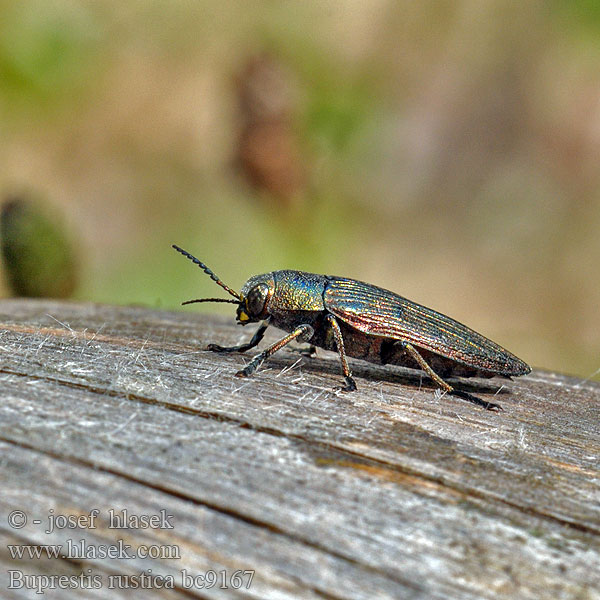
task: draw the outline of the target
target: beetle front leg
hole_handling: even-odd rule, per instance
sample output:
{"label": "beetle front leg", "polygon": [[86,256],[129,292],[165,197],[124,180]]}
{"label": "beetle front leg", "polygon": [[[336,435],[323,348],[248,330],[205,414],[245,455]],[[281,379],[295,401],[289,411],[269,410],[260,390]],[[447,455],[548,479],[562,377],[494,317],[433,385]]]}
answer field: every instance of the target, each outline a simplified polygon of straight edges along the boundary
{"label": "beetle front leg", "polygon": [[485,401],[467,392],[457,390],[452,386],[443,380],[431,367],[413,346],[408,343],[403,343],[404,348],[417,362],[421,367],[431,378],[436,383],[447,392],[463,399],[467,400],[488,410],[503,410],[501,406],[497,404]]}
{"label": "beetle front leg", "polygon": [[314,330],[309,324],[304,324],[299,326],[291,333],[269,347],[259,354],[243,369],[236,373],[236,377],[248,377],[268,358],[273,354],[295,339],[300,338],[307,341],[314,335]]}
{"label": "beetle front leg", "polygon": [[332,329],[334,335],[336,346],[340,359],[342,367],[342,371],[345,382],[345,386],[341,387],[341,391],[355,391],[357,388],[356,384],[352,376],[346,357],[342,334],[336,319],[332,314],[328,314],[326,318]]}
{"label": "beetle front leg", "polygon": [[258,344],[262,339],[269,323],[268,321],[263,321],[253,336],[249,343],[231,347],[225,347],[215,344],[209,344],[206,349],[207,350],[217,352],[244,352],[258,345]]}

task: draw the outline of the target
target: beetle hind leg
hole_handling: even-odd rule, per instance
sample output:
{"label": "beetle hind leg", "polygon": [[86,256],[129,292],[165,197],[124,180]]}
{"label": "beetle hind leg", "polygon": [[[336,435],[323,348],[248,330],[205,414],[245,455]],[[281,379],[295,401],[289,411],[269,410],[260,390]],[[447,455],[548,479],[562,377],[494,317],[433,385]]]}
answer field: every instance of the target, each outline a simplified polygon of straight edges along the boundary
{"label": "beetle hind leg", "polygon": [[501,405],[485,401],[467,392],[453,388],[449,393],[466,400],[491,411],[502,411],[504,410]]}
{"label": "beetle hind leg", "polygon": [[503,410],[501,406],[497,404],[485,401],[467,392],[457,390],[452,386],[443,380],[431,367],[414,347],[408,343],[404,343],[404,348],[410,355],[429,376],[439,386],[448,393],[469,401],[488,410],[498,411]]}

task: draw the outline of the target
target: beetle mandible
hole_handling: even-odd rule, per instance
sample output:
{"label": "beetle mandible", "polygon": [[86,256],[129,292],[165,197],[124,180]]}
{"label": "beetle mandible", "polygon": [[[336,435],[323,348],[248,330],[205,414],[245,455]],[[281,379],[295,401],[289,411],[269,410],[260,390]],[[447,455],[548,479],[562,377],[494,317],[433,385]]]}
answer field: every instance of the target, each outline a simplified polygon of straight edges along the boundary
{"label": "beetle mandible", "polygon": [[304,341],[318,347],[338,352],[344,379],[343,391],[353,391],[357,388],[346,357],[352,357],[374,363],[399,365],[424,371],[441,389],[489,410],[501,410],[500,405],[485,401],[467,392],[455,388],[443,379],[449,377],[506,377],[525,375],[532,370],[527,364],[494,342],[453,319],[382,288],[356,280],[292,270],[281,270],[251,277],[238,293],[226,285],[203,262],[174,244],[175,249],[197,265],[235,299],[211,298],[194,299],[182,303],[221,302],[237,304],[236,318],[239,324],[261,322],[249,343],[231,347],[210,344],[206,349],[217,352],[244,352],[258,345],[270,324],[289,333],[254,357],[246,367],[235,374],[240,377],[250,376],[267,358],[294,340]]}

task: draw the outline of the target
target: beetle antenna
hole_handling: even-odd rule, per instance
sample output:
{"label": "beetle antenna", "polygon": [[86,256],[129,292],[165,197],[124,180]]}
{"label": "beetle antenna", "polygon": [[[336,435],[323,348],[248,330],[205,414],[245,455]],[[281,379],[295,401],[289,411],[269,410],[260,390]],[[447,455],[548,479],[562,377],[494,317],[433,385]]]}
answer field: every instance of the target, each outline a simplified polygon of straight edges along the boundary
{"label": "beetle antenna", "polygon": [[[236,292],[228,286],[223,283],[213,271],[198,259],[186,251],[174,244],[171,246],[180,253],[189,259],[194,263],[200,267],[211,279],[224,289],[231,295],[235,297],[238,301],[241,299],[240,294]],[[216,299],[207,299],[213,301]],[[228,301],[232,303],[234,301]]]}
{"label": "beetle antenna", "polygon": [[201,299],[195,299],[182,302],[181,305],[185,305],[193,303],[210,302],[230,303],[235,304],[239,304],[239,302],[235,300],[230,299],[216,298],[205,298]]}

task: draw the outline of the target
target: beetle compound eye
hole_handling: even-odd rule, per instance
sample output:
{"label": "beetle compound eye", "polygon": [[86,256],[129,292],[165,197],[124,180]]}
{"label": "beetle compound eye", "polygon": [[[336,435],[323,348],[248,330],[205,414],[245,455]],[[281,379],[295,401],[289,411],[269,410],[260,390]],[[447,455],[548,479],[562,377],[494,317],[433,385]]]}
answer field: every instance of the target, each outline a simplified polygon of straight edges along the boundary
{"label": "beetle compound eye", "polygon": [[246,304],[249,315],[253,317],[258,317],[262,315],[265,309],[265,304],[267,300],[269,292],[268,286],[264,284],[260,284],[251,289],[247,297]]}

